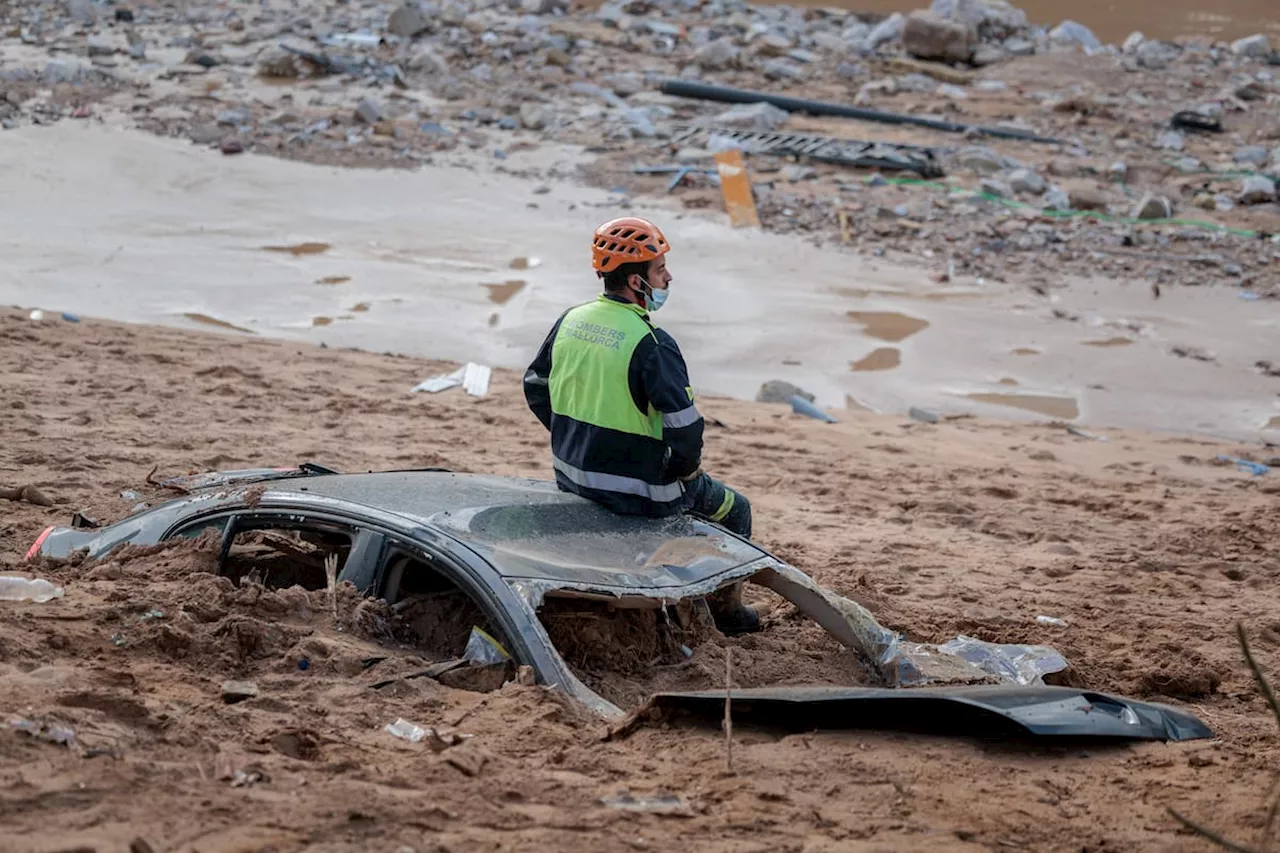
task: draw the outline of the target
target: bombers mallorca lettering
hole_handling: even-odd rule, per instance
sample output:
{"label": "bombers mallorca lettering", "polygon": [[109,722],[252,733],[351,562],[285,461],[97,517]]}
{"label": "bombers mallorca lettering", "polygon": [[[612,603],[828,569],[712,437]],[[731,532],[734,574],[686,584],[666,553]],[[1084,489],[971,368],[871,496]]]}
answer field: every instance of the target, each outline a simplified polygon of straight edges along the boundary
{"label": "bombers mallorca lettering", "polygon": [[572,337],[583,342],[619,351],[626,336],[623,331],[589,322],[579,320],[574,322],[564,331]]}

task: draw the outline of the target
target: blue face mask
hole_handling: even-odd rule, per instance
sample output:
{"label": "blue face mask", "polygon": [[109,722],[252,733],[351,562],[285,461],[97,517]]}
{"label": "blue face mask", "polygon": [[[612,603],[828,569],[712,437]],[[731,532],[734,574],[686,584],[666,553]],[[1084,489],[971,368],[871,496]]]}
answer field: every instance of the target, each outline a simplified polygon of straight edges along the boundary
{"label": "blue face mask", "polygon": [[640,279],[647,289],[644,293],[646,310],[650,312],[654,312],[660,309],[665,302],[669,293],[669,289],[658,289],[652,288],[644,278]]}

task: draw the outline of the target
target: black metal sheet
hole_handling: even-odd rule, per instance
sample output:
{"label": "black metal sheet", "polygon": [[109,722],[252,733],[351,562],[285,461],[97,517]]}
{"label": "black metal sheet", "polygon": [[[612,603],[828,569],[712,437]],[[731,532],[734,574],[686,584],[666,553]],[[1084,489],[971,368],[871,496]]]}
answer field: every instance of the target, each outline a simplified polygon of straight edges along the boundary
{"label": "black metal sheet", "polygon": [[[890,689],[843,687],[779,687],[733,690],[730,698],[734,725],[756,723],[799,730],[828,729],[892,729],[977,737],[1041,737],[1179,741],[1213,737],[1212,731],[1196,717],[1176,708],[1067,687],[974,686],[970,687]],[[654,694],[650,704],[669,716],[683,714],[718,722],[724,715],[725,690]]]}

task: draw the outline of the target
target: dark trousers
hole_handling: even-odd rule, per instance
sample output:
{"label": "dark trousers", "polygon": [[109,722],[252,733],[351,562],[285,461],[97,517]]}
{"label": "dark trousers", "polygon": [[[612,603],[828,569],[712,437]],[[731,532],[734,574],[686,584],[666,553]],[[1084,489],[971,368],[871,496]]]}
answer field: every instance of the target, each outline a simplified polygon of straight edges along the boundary
{"label": "dark trousers", "polygon": [[745,538],[750,538],[752,533],[752,508],[746,497],[706,474],[702,473],[694,479],[685,483],[684,507],[687,513],[712,521]]}

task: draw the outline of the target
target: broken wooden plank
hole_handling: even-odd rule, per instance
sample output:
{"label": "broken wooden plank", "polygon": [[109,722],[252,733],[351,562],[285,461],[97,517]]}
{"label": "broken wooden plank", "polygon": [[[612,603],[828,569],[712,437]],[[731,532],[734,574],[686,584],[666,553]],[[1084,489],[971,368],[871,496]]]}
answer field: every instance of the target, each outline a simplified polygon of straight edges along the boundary
{"label": "broken wooden plank", "polygon": [[760,221],[754,200],[749,176],[741,152],[735,149],[718,152],[714,155],[726,209],[733,227],[760,227]]}

